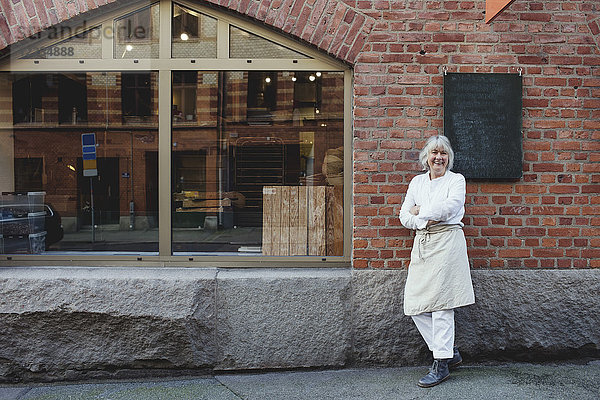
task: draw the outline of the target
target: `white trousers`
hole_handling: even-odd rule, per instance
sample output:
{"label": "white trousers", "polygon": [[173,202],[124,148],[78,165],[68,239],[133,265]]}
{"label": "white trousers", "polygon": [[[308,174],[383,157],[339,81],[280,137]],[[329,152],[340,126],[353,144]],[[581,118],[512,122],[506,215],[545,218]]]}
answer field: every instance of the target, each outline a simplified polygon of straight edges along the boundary
{"label": "white trousers", "polygon": [[447,359],[453,357],[453,351],[455,335],[454,309],[423,313],[411,316],[421,335],[432,352],[435,359]]}

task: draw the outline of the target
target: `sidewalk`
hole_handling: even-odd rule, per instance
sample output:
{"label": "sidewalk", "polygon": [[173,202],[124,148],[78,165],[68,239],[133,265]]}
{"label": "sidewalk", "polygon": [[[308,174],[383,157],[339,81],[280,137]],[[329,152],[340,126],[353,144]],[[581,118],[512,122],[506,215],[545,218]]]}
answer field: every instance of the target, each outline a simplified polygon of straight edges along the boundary
{"label": "sidewalk", "polygon": [[452,373],[449,380],[434,388],[424,389],[417,387],[416,382],[427,370],[423,367],[413,367],[374,369],[359,369],[241,374],[221,374],[212,376],[130,381],[107,381],[87,383],[36,384],[12,385],[0,384],[0,400],[68,400],[102,399],[107,400],[161,400],[182,399],[231,400],[246,399],[250,400],[333,399],[337,400],[428,399],[482,399],[486,400],[539,399],[598,400],[600,396],[600,360],[577,364],[515,364],[463,366]]}

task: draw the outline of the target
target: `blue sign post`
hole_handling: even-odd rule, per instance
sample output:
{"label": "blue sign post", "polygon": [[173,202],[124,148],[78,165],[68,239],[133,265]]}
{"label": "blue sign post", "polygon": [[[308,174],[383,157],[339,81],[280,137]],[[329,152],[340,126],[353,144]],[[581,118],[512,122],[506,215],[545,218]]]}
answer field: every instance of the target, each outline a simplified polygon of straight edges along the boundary
{"label": "blue sign post", "polygon": [[82,134],[82,138],[83,168],[83,175],[91,177],[98,175],[97,170],[96,144],[95,133],[86,133]]}
{"label": "blue sign post", "polygon": [[82,144],[83,166],[83,177],[90,177],[91,220],[92,230],[92,243],[95,243],[95,215],[94,204],[93,181],[93,177],[98,175],[97,167],[96,146],[96,142],[95,133],[84,133],[81,138]]}

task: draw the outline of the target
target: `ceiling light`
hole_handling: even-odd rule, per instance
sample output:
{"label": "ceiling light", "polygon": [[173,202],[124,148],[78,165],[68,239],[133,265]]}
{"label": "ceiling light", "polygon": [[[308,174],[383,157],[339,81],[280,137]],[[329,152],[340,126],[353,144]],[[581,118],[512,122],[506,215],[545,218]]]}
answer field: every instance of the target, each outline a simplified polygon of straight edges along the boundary
{"label": "ceiling light", "polygon": [[310,82],[311,81],[315,81],[316,77],[315,76],[311,74],[309,77]]}
{"label": "ceiling light", "polygon": [[321,77],[322,73],[320,72],[316,72],[316,76],[319,77]]}

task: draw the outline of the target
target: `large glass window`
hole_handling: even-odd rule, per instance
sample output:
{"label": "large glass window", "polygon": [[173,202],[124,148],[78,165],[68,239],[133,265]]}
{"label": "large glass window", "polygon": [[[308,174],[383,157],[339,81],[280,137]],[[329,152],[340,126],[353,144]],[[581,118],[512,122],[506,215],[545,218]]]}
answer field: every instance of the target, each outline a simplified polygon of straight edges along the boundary
{"label": "large glass window", "polygon": [[[84,72],[78,73],[20,73],[4,74],[0,82],[1,97],[12,101],[12,129],[1,129],[0,142],[12,150],[15,168],[0,168],[0,180],[4,194],[2,198],[2,250],[6,253],[31,253],[30,235],[45,236],[45,246],[42,250],[49,253],[80,251],[153,253],[158,251],[158,203],[157,199],[158,169],[157,101],[156,96],[157,74],[153,72],[130,74],[120,73]],[[44,230],[31,222],[35,215],[26,200],[28,192],[44,193],[43,201],[48,209]],[[81,135],[94,133],[95,158],[97,174],[86,177]],[[123,112],[116,106],[121,103]],[[14,225],[23,226],[15,230]],[[132,116],[138,119],[127,120]]]}
{"label": "large glass window", "polygon": [[[349,112],[346,68],[289,39],[215,9],[186,2],[157,1],[119,4],[89,21],[77,19],[11,46],[11,54],[0,63],[0,193],[0,255],[44,253],[59,259],[138,259],[166,262],[213,260],[210,256],[234,255],[266,259],[278,256],[318,257],[310,261],[344,257],[344,206],[344,154],[348,154],[349,132],[344,120]],[[32,259],[23,255],[14,259]]]}
{"label": "large glass window", "polygon": [[196,83],[187,87],[195,93],[197,108],[194,118],[205,121],[203,126],[183,126],[173,119],[173,249],[175,253],[232,253],[236,254],[342,256],[343,247],[343,72],[253,71],[209,72],[198,71],[193,73],[173,72],[173,104],[181,97],[174,82],[182,81],[182,76],[195,77]]}
{"label": "large glass window", "polygon": [[101,58],[102,52],[102,37],[101,28],[98,27],[70,36],[74,33],[72,28],[68,27],[52,27],[48,29],[48,35],[51,40],[67,38],[49,46],[47,46],[24,57],[30,59],[90,59]]}
{"label": "large glass window", "polygon": [[234,26],[230,26],[230,58],[290,58],[294,59],[303,58],[308,58],[306,55],[288,48],[242,29]]}
{"label": "large glass window", "polygon": [[115,20],[114,30],[116,38],[114,46],[114,58],[158,58],[159,54],[159,3],[155,4],[135,12],[131,14]]}
{"label": "large glass window", "polygon": [[217,54],[217,21],[216,19],[174,3],[173,5],[172,40],[172,57],[177,58],[195,57],[204,58],[216,58]]}

